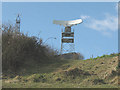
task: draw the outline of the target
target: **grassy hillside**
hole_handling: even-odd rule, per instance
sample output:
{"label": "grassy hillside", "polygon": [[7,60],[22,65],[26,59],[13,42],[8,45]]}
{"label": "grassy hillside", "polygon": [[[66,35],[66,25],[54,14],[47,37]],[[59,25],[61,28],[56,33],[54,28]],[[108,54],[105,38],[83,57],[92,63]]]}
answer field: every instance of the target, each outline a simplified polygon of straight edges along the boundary
{"label": "grassy hillside", "polygon": [[86,88],[90,87],[95,88],[114,88],[118,87],[118,54],[113,54],[109,55],[103,55],[103,56],[92,59],[82,60],[57,60],[51,63],[42,64],[42,65],[38,63],[39,64],[34,64],[34,63],[29,67],[24,69],[17,75],[11,75],[13,74],[3,76],[3,88],[29,88],[64,88],[79,88],[83,87]]}
{"label": "grassy hillside", "polygon": [[[118,68],[119,70],[118,63],[118,54],[104,55],[100,57],[97,57],[93,59],[81,60],[65,60],[65,58],[61,59],[61,55],[59,58],[59,55],[57,51],[55,51],[47,46],[44,45],[42,40],[41,38],[33,37],[29,37],[29,36],[22,33],[16,31],[14,26],[9,25],[11,26],[3,26],[2,41],[2,60],[3,82],[3,88],[22,88],[20,87],[28,88],[26,87],[33,88],[63,88],[63,87],[67,88],[71,88],[76,87],[74,88],[87,87],[117,87],[118,83]],[[78,55],[73,59],[79,59],[80,54],[75,53]],[[68,55],[71,56],[71,54]]]}

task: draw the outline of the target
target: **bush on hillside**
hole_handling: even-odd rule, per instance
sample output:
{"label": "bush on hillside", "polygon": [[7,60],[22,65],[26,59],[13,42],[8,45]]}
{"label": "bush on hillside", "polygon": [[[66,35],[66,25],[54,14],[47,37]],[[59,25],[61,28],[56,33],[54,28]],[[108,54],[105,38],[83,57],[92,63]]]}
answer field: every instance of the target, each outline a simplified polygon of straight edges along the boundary
{"label": "bush on hillside", "polygon": [[6,72],[10,70],[11,71],[16,72],[22,67],[26,64],[24,63],[30,62],[32,60],[37,63],[46,63],[53,59],[54,55],[55,54],[57,53],[53,51],[53,50],[46,46],[42,45],[42,39],[40,39],[36,37],[29,37],[29,36],[19,32],[17,32],[16,28],[14,26],[10,25],[9,26],[3,25],[2,36],[2,58],[3,72]]}

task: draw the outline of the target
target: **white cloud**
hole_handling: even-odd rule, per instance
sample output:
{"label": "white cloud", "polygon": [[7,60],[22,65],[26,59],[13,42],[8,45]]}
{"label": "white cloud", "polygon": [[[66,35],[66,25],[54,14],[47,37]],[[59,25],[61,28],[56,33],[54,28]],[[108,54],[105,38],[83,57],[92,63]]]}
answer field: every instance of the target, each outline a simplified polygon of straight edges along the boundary
{"label": "white cloud", "polygon": [[120,7],[120,6],[117,2],[115,8],[118,13],[118,7]]}
{"label": "white cloud", "polygon": [[90,16],[85,15],[81,15],[80,18],[84,20],[90,18]]}
{"label": "white cloud", "polygon": [[[105,14],[104,19],[97,19],[93,17],[86,15],[82,15],[81,16],[80,15],[81,19],[83,19],[83,21],[88,21],[85,23],[85,27],[86,25],[87,27],[100,32],[104,35],[110,37],[112,36],[112,33],[118,30],[118,24],[120,25],[120,22],[118,23],[118,15],[114,16],[115,15]],[[118,13],[120,14],[118,11],[118,8],[120,9],[120,4],[116,3],[114,9],[115,7],[115,9],[117,12]],[[120,16],[119,15],[119,19],[120,21]]]}
{"label": "white cloud", "polygon": [[102,34],[108,37],[112,37],[112,33],[104,31],[103,33],[102,31]]}
{"label": "white cloud", "polygon": [[92,29],[103,32],[116,31],[118,30],[118,17],[117,16],[113,16],[108,14],[104,16],[106,17],[102,20],[100,20],[93,18],[91,18],[90,21],[86,26]]}

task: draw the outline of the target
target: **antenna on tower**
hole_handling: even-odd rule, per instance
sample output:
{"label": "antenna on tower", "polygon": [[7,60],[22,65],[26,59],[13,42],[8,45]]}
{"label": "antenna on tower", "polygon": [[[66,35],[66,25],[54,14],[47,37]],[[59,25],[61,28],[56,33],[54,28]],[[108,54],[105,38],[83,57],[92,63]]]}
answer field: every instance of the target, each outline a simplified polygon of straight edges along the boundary
{"label": "antenna on tower", "polygon": [[76,19],[78,20],[66,21],[61,21],[55,20],[54,19],[53,24],[63,25],[65,27],[64,30],[60,30],[62,31],[62,33],[61,36],[62,34],[61,39],[61,55],[65,53],[70,53],[75,52],[74,41],[74,28],[72,31],[71,27],[78,24],[82,23],[82,19]]}
{"label": "antenna on tower", "polygon": [[19,13],[16,19],[16,27],[18,32],[20,32],[20,16]]}

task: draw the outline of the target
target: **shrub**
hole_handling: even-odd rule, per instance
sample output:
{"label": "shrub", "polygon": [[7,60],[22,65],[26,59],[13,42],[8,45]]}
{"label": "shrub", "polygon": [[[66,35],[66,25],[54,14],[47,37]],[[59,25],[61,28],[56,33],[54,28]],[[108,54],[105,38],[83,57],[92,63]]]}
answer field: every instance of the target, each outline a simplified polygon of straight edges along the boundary
{"label": "shrub", "polygon": [[97,84],[107,84],[103,81],[105,80],[100,79],[96,79],[92,82],[96,85]]}
{"label": "shrub", "polygon": [[[40,39],[36,37],[32,36],[34,37],[29,37],[29,36],[22,33],[16,31],[15,27],[11,25],[7,26],[4,25],[3,27],[2,36],[2,58],[3,72],[12,71],[10,72],[15,72],[19,71],[21,67],[28,65],[28,63],[32,61],[38,63],[46,63],[53,59],[55,53],[54,50],[53,50],[46,46],[42,45],[42,41],[41,37]],[[53,52],[52,54],[50,53]]]}

